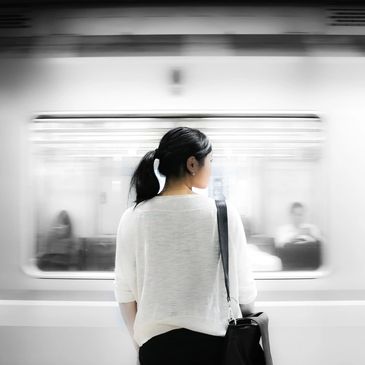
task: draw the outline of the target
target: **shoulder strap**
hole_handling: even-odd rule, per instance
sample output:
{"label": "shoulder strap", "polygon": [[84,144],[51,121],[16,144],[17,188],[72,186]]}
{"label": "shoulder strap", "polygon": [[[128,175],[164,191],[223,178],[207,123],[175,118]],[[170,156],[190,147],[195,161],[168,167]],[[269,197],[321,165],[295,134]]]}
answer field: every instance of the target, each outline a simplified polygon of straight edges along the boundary
{"label": "shoulder strap", "polygon": [[[225,280],[225,285],[227,293],[227,300],[230,301],[229,280],[229,276],[228,245],[228,225],[227,208],[225,200],[215,200],[217,208],[217,214],[218,230],[219,238],[220,252],[222,259],[223,268]],[[259,325],[262,338],[262,343],[265,356],[265,365],[271,365],[273,364],[272,360],[269,339],[268,328],[268,318],[267,314],[263,312],[261,312],[245,317],[246,318],[255,321]]]}
{"label": "shoulder strap", "polygon": [[228,249],[228,227],[227,208],[225,200],[215,200],[217,208],[217,218],[219,239],[220,251],[223,267],[225,281],[225,285],[227,293],[227,300],[230,301],[229,278],[229,272]]}

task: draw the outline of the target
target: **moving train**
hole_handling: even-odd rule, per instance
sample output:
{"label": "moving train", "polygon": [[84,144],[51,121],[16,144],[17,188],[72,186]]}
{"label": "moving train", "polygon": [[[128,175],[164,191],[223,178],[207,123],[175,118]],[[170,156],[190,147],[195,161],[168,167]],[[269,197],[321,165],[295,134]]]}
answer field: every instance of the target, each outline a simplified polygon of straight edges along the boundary
{"label": "moving train", "polygon": [[[134,202],[128,192],[130,178],[137,163],[146,152],[155,149],[161,136],[169,129],[181,125],[199,128],[210,138],[213,146],[213,171],[209,188],[199,192],[218,199],[231,199],[241,214],[259,292],[255,309],[268,313],[272,355],[275,364],[286,365],[356,365],[365,363],[365,353],[362,335],[365,329],[365,247],[361,238],[365,232],[363,217],[365,164],[363,95],[365,91],[364,29],[360,15],[365,13],[361,7],[277,6],[273,8],[236,6],[135,7],[129,6],[73,7],[65,1],[63,7],[5,9],[5,33],[0,44],[0,96],[2,108],[0,124],[1,195],[0,356],[0,363],[7,365],[55,364],[136,364],[136,354],[113,294],[113,274],[117,223],[124,210]],[[280,232],[292,222],[294,203],[303,208],[298,214],[307,226],[295,243],[280,244]],[[317,227],[318,237],[309,241],[309,227]],[[161,190],[165,178],[159,175]]]}

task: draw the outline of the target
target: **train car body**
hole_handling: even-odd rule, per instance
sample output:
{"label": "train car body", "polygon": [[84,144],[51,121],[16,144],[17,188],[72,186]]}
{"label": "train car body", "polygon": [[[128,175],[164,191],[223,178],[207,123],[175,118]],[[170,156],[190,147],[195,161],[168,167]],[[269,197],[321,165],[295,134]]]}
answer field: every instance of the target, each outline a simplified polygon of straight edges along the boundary
{"label": "train car body", "polygon": [[309,364],[356,365],[365,362],[365,353],[362,336],[365,329],[365,267],[363,263],[365,248],[361,238],[365,230],[362,207],[365,201],[364,176],[365,134],[363,100],[365,89],[365,61],[363,53],[352,49],[319,49],[315,50],[277,53],[273,51],[216,55],[193,53],[166,55],[146,51],[144,55],[72,55],[54,53],[47,55],[43,49],[40,56],[8,56],[0,60],[2,110],[0,124],[1,175],[0,184],[1,208],[0,303],[0,363],[5,365],[62,364],[134,364],[136,355],[113,294],[112,272],[95,272],[40,275],[30,260],[34,251],[34,178],[30,156],[33,152],[29,128],[39,116],[63,117],[128,116],[183,116],[188,124],[188,116],[210,115],[280,116],[315,115],[323,122],[325,137],[322,150],[321,180],[315,196],[323,210],[323,225],[326,237],[323,266],[313,272],[291,271],[286,275],[255,273],[259,292],[256,308],[267,312],[270,319],[270,336],[274,363],[282,365],[305,365]]}

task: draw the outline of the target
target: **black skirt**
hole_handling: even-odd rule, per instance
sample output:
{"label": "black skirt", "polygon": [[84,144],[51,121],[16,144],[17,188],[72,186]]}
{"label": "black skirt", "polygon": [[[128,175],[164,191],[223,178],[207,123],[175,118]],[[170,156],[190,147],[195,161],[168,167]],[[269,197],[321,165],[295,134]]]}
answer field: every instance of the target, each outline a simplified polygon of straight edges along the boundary
{"label": "black skirt", "polygon": [[139,350],[139,357],[140,365],[201,365],[205,364],[214,365],[220,365],[223,352],[223,346],[224,336],[216,336],[194,331],[184,328],[178,328],[153,337],[142,345]]}

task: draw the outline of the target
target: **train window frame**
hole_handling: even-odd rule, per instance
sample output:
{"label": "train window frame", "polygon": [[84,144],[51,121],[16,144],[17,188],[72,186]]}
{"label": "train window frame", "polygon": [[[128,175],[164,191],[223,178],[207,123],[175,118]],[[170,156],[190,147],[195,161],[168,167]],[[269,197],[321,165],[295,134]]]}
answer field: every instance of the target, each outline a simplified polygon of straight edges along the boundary
{"label": "train window frame", "polygon": [[[89,113],[61,112],[39,112],[32,117],[28,126],[27,142],[23,157],[27,169],[25,173],[28,183],[24,184],[22,199],[25,203],[25,209],[22,209],[22,225],[21,236],[22,245],[20,261],[21,269],[29,276],[38,278],[67,279],[105,279],[110,280],[114,279],[114,271],[42,271],[37,265],[35,257],[36,252],[35,237],[35,224],[31,224],[35,219],[35,208],[31,198],[33,190],[34,144],[32,137],[34,122],[50,120],[59,121],[65,119],[70,120],[79,118],[92,120],[100,118],[113,119],[152,119],[157,120],[167,129],[177,126],[182,120],[186,126],[194,127],[195,120],[230,118],[234,119],[241,118],[248,118],[253,119],[257,118],[272,119],[279,118],[283,119],[314,118],[321,123],[323,135],[321,142],[321,167],[324,171],[323,176],[325,180],[324,186],[328,187],[329,180],[327,157],[327,145],[328,141],[326,124],[319,112],[310,111],[300,111],[268,112],[254,111],[250,112],[242,111],[215,111],[211,112],[203,111],[133,111],[116,112]],[[262,271],[253,271],[254,279],[261,280],[315,279],[328,275],[330,271],[329,259],[329,245],[330,237],[325,236],[326,240],[322,247],[322,264],[315,270]],[[321,230],[328,233],[328,193],[323,193],[324,212],[323,223]],[[154,149],[156,143],[152,143],[150,149]],[[327,188],[322,192],[328,192]]]}

